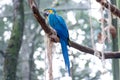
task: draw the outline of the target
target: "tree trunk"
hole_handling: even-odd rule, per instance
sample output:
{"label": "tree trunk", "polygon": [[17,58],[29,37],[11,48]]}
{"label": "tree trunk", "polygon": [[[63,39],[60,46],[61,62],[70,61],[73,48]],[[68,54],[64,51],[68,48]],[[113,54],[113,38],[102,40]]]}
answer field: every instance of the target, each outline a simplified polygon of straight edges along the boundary
{"label": "tree trunk", "polygon": [[[120,70],[119,59],[113,59],[112,61],[113,75],[113,80],[120,80],[120,76],[119,78],[120,75],[119,68]],[[113,39],[113,51],[118,51],[118,44],[119,40],[118,42],[118,37],[114,38]],[[120,22],[116,19],[113,19],[113,24],[116,28],[118,31],[118,25],[116,24]],[[117,2],[116,1],[118,0],[114,1],[116,0],[111,0],[112,4],[116,4]]]}
{"label": "tree trunk", "polygon": [[14,17],[13,28],[10,40],[9,41],[8,46],[5,53],[6,57],[5,55],[4,66],[4,79],[2,80],[16,80],[17,63],[19,52],[21,46],[23,33],[24,25],[24,11],[23,4],[23,0],[13,0],[14,10]]}
{"label": "tree trunk", "polygon": [[[118,19],[117,28],[118,26],[117,32],[118,30],[118,51],[120,51],[120,19]],[[116,4],[117,2],[117,6],[120,10],[120,0],[117,0]],[[118,68],[119,72],[118,76],[119,78],[118,79],[120,80],[120,59],[119,62],[119,70]]]}
{"label": "tree trunk", "polygon": [[[120,51],[120,19],[118,19],[118,25],[117,23],[118,27],[118,48]],[[117,2],[117,6],[120,10],[120,0],[117,0],[116,4]]]}

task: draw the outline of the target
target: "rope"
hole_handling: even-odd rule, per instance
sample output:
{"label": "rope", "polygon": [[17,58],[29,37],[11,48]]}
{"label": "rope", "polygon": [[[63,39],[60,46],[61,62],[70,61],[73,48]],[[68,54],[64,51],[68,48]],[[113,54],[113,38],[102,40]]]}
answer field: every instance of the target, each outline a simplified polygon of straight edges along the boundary
{"label": "rope", "polygon": [[102,54],[101,58],[103,66],[104,68],[105,66],[104,67],[105,59],[104,52],[105,42],[106,36],[104,28],[104,25],[105,27],[104,22],[105,20],[103,10],[104,8],[101,4],[101,18],[102,16],[101,22],[101,26],[102,34],[101,32],[102,37],[101,35],[101,41],[102,39],[101,43],[103,46],[102,47],[101,54]]}
{"label": "rope", "polygon": [[45,37],[46,48],[45,59],[45,80],[48,80],[49,77],[49,80],[53,80],[53,76],[52,71],[53,73],[52,64],[52,57],[53,59],[52,55],[52,51],[53,43],[50,39],[50,38],[47,37],[47,34]]}
{"label": "rope", "polygon": [[110,33],[110,28],[112,25],[112,21],[110,8],[110,4],[109,3],[108,14],[108,21],[109,19],[108,23],[107,36],[109,44],[111,42]]}
{"label": "rope", "polygon": [[89,21],[90,27],[90,31],[91,37],[91,41],[93,49],[95,50],[94,37],[94,33],[93,35],[94,31],[93,33],[94,30],[93,29],[91,16],[92,15],[91,12],[91,0],[89,0],[90,6],[89,15],[89,19],[90,23]]}
{"label": "rope", "polygon": [[53,73],[52,66],[52,48],[53,44],[51,40],[48,38],[47,39],[47,52],[48,64],[49,68],[48,66],[49,79],[49,80],[53,80],[53,76],[52,71]]}
{"label": "rope", "polygon": [[[44,73],[45,77],[45,80],[47,80],[47,48],[45,54],[45,60],[44,58],[45,64],[45,75]],[[46,46],[48,45],[47,41],[48,43],[47,38],[47,34],[44,39],[45,42],[44,42]]]}
{"label": "rope", "polygon": [[89,17],[90,24],[90,28],[91,40],[92,46],[94,51],[94,55],[100,58],[100,53],[96,50],[95,46],[94,37],[94,29],[92,25],[92,21],[91,14],[92,16],[91,12],[91,8],[92,10],[91,5],[91,0],[89,0],[90,4]]}

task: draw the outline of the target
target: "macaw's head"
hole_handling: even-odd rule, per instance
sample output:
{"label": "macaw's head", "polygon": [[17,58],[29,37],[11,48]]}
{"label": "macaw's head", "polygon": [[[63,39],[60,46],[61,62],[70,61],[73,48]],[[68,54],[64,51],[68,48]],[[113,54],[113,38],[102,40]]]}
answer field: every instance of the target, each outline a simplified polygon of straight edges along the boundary
{"label": "macaw's head", "polygon": [[57,11],[53,8],[46,8],[48,9],[44,9],[44,16],[46,17],[50,14],[55,14],[56,12]]}

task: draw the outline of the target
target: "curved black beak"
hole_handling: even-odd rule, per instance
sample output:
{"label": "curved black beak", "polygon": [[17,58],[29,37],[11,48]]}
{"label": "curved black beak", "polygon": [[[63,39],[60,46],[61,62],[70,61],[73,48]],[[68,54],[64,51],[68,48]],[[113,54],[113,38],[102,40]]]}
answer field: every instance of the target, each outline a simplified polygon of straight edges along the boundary
{"label": "curved black beak", "polygon": [[49,12],[45,10],[44,10],[43,14],[45,18],[46,17],[49,15]]}

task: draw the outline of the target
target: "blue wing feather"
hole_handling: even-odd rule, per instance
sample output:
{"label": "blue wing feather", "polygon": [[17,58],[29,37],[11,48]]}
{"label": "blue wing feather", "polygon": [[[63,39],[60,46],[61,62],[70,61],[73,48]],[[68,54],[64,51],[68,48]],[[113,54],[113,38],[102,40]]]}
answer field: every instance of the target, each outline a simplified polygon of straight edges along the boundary
{"label": "blue wing feather", "polygon": [[63,18],[60,16],[56,14],[51,14],[48,16],[48,20],[51,27],[56,30],[58,36],[59,36],[62,50],[63,55],[65,63],[65,65],[68,70],[69,76],[70,74],[70,64],[69,59],[67,46],[68,44],[68,40],[69,36],[67,27],[65,22]]}
{"label": "blue wing feather", "polygon": [[54,29],[55,29],[59,37],[62,38],[67,42],[68,42],[68,38],[69,36],[67,27],[65,23],[65,22],[62,17],[57,15],[58,14],[50,14],[48,18],[49,20],[50,26]]}

